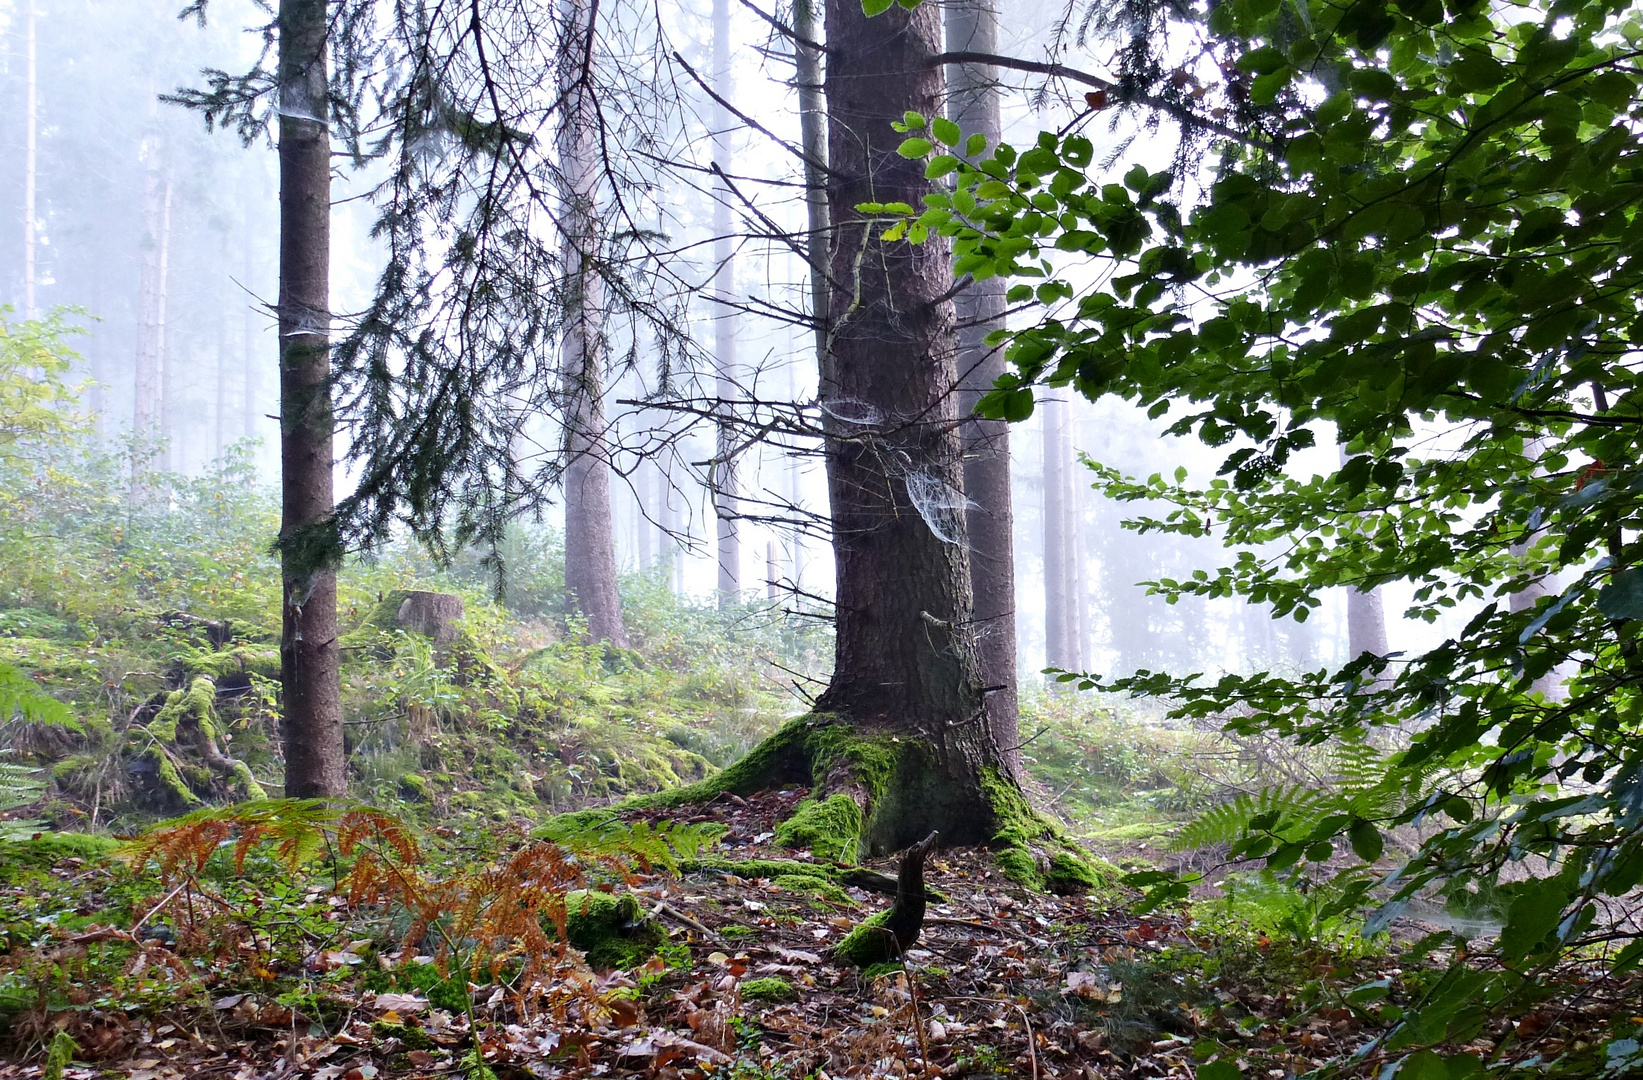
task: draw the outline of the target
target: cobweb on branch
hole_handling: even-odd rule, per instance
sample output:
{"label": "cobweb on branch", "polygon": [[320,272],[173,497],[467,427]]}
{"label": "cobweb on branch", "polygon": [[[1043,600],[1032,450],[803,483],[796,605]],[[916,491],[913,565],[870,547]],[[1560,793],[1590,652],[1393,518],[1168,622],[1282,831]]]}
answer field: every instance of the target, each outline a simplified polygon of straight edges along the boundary
{"label": "cobweb on branch", "polygon": [[936,537],[945,543],[960,544],[964,537],[964,514],[973,503],[965,497],[963,492],[934,473],[914,470],[904,477],[910,501]]}

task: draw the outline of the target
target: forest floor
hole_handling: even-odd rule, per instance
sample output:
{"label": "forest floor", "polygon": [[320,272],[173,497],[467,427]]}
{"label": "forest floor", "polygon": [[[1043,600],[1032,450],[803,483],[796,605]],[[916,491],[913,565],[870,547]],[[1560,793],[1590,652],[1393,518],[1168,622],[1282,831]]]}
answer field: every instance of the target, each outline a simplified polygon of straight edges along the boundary
{"label": "forest floor", "polygon": [[[57,1031],[74,1039],[74,1060],[59,1075],[75,1080],[119,1076],[139,1080],[306,1078],[326,1080],[453,1076],[501,1078],[622,1076],[763,1078],[916,1076],[1053,1078],[1228,1076],[1233,1060],[1247,1079],[1292,1077],[1353,1051],[1390,1025],[1412,974],[1394,954],[1351,955],[1194,919],[1190,908],[1141,917],[1130,910],[1134,897],[1118,891],[1067,898],[1029,892],[1006,879],[982,850],[941,851],[928,863],[927,886],[941,893],[905,966],[865,972],[831,961],[828,950],[861,918],[888,905],[888,897],[855,889],[820,889],[727,871],[728,862],[806,859],[771,844],[774,829],[805,793],[792,789],[744,800],[729,796],[686,814],[727,828],[712,852],[718,868],[636,874],[627,885],[668,932],[658,956],[632,971],[558,970],[565,996],[602,1005],[523,1014],[501,986],[470,986],[474,1022],[431,990],[386,989],[370,976],[398,957],[368,953],[345,898],[310,882],[282,898],[308,912],[299,992],[290,975],[189,953],[175,938],[155,934],[99,970],[85,963],[101,942],[126,932],[102,927],[117,912],[134,911],[134,878],[94,859],[68,858],[11,882],[0,894],[14,959],[31,957],[39,985],[68,991],[67,1003],[23,1014],[10,1040],[20,1063],[0,1065],[3,1080],[41,1077],[43,1053]],[[1568,999],[1474,1034],[1466,1045],[1484,1056],[1507,1041],[1514,1059],[1537,1052],[1549,1060],[1579,1043],[1588,1012],[1628,1008],[1626,994],[1587,985]],[[1380,1065],[1373,1053],[1348,1073],[1374,1076]],[[39,930],[29,942],[19,940],[25,923]],[[275,904],[277,889],[253,905]]]}

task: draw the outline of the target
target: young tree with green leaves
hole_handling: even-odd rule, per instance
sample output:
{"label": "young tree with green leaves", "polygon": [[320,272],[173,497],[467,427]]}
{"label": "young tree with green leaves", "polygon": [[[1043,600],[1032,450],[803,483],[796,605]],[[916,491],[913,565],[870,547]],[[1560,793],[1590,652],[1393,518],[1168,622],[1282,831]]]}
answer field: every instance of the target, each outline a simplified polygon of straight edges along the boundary
{"label": "young tree with green leaves", "polygon": [[[1172,61],[1138,18],[1123,79],[1090,96],[1093,109],[1140,103],[1184,123],[1189,144],[1217,149],[1202,199],[1176,177],[1136,166],[1117,184],[1098,174],[1092,140],[1082,132],[1045,133],[1025,152],[1002,146],[978,167],[919,138],[902,149],[958,185],[913,216],[921,227],[953,238],[957,272],[1019,278],[1010,298],[1044,305],[1038,322],[1009,336],[1010,371],[981,405],[990,416],[1025,417],[1040,385],[1122,396],[1227,454],[1218,477],[1205,484],[1097,473],[1110,498],[1171,505],[1131,523],[1138,530],[1217,536],[1235,553],[1223,568],[1151,585],[1167,597],[1238,595],[1300,620],[1328,589],[1404,581],[1415,589],[1409,616],[1430,621],[1458,608],[1471,618],[1442,644],[1416,655],[1360,655],[1338,669],[1297,675],[1090,674],[1081,686],[1166,696],[1179,717],[1233,716],[1232,731],[1277,733],[1310,745],[1392,724],[1416,732],[1373,785],[1340,792],[1315,813],[1278,805],[1244,822],[1233,855],[1287,873],[1348,846],[1364,864],[1335,880],[1334,910],[1369,908],[1373,932],[1416,897],[1435,897],[1455,914],[1502,924],[1482,963],[1457,961],[1368,1053],[1394,1062],[1425,1045],[1469,1038],[1489,1017],[1537,999],[1547,966],[1578,949],[1615,974],[1643,962],[1643,943],[1611,907],[1643,882],[1643,666],[1642,473],[1643,393],[1637,356],[1643,150],[1643,25],[1632,8],[1605,0],[1492,7],[1464,0],[1379,4],[1235,0],[1206,9],[1156,8],[1156,23],[1190,17],[1205,31],[1205,54]],[[1393,873],[1380,866],[1384,828],[1420,823],[1426,839]],[[1298,472],[1296,454],[1340,435],[1348,458],[1319,476]],[[1083,290],[1061,275],[1068,259],[1102,261],[1104,286]],[[1163,872],[1137,876],[1161,899],[1184,894],[1188,885]],[[1610,1043],[1610,1069],[1637,1067],[1635,1043]],[[1540,679],[1567,670],[1566,697],[1541,693]]]}

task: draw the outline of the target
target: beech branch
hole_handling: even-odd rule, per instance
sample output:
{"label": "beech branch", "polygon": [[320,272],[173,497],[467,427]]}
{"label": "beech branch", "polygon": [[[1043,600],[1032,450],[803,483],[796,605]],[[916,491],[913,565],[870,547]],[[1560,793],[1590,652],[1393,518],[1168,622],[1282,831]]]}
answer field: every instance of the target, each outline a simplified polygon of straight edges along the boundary
{"label": "beech branch", "polygon": [[[989,53],[966,51],[953,51],[935,54],[926,63],[931,67],[961,64],[983,64],[1008,69],[1042,74],[1065,79],[1102,90],[1116,93],[1120,87],[1114,81],[1057,63],[1037,61]],[[1151,94],[1140,94],[1129,100],[1164,112],[1187,126],[1212,132],[1235,142],[1268,150],[1272,149],[1272,142],[1238,130],[1211,118],[1206,118],[1179,104]]]}

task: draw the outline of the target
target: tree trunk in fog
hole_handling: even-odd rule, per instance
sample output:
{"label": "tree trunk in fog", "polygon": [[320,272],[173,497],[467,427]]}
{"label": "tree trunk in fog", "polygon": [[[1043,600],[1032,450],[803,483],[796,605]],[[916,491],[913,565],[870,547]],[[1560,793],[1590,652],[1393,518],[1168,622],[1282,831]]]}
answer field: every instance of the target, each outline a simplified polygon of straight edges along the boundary
{"label": "tree trunk in fog", "polygon": [[807,227],[806,251],[809,267],[816,352],[819,371],[827,362],[830,257],[828,235],[830,216],[828,195],[827,144],[827,106],[824,96],[822,52],[802,42],[820,42],[815,17],[815,0],[793,0],[793,27],[800,41],[795,43],[795,58],[806,193]]}
{"label": "tree trunk in fog", "polygon": [[1355,659],[1367,652],[1377,656],[1384,656],[1389,650],[1381,593],[1376,589],[1364,591],[1354,588],[1347,593],[1348,650],[1350,659]]}
{"label": "tree trunk in fog", "polygon": [[990,841],[997,824],[997,804],[983,788],[986,774],[1010,776],[1007,756],[990,736],[973,625],[956,401],[956,327],[948,292],[952,283],[947,245],[888,242],[854,208],[865,201],[919,203],[933,189],[920,162],[901,159],[895,151],[902,137],[889,126],[908,109],[932,117],[940,109],[944,80],[930,59],[941,50],[940,13],[932,4],[866,19],[859,0],[827,0],[830,216],[837,227],[832,255],[831,338],[820,387],[827,432],[825,445],[836,563],[836,649],[833,679],[815,709],[840,716],[860,732],[893,733],[908,744],[884,802],[868,806],[867,849],[901,848],[939,827],[944,844]]}
{"label": "tree trunk in fog", "polygon": [[131,496],[140,497],[140,475],[156,440],[162,436],[163,414],[163,375],[168,287],[171,190],[170,178],[159,159],[161,151],[156,137],[145,138],[140,154],[147,165],[137,313],[138,325],[132,436],[134,440]]}
{"label": "tree trunk in fog", "polygon": [[[244,298],[242,311],[243,383],[242,416],[242,438],[249,440],[255,438],[257,431],[257,352],[255,339],[257,308],[253,295]],[[251,207],[253,202],[250,191],[246,189],[244,210],[243,271],[242,289],[254,290],[254,244],[255,229]]]}
{"label": "tree trunk in fog", "polygon": [[1087,473],[1069,436],[1068,443],[1069,456],[1066,467],[1066,497],[1068,573],[1069,670],[1084,671],[1089,665],[1089,601],[1086,568],[1086,531],[1083,521],[1088,490]]}
{"label": "tree trunk in fog", "polygon": [[327,5],[325,0],[281,0],[277,17],[279,93],[280,247],[279,315],[283,619],[281,645],[286,796],[338,798],[346,795],[346,771],[340,693],[335,571],[316,562],[314,538],[323,534],[333,510],[333,410],[330,394],[329,331],[330,149],[327,91]]}
{"label": "tree trunk in fog", "polygon": [[581,65],[590,52],[595,10],[592,0],[561,0],[561,21],[568,35],[560,52],[560,90],[566,107],[558,134],[564,218],[564,263],[567,276],[562,349],[562,363],[566,404],[565,530],[567,609],[586,620],[589,640],[626,648],[628,644],[618,593],[604,396],[603,283],[595,267],[600,244],[597,197],[599,179],[597,109]]}
{"label": "tree trunk in fog", "polygon": [[[986,336],[1005,327],[1005,279],[972,282],[957,295],[959,408],[964,459],[964,489],[969,502],[966,514],[977,643],[986,695],[988,721],[998,746],[1008,748],[1019,745],[1012,492],[1008,422],[975,418],[974,406],[1005,371],[1003,348],[987,346]],[[947,114],[965,133],[986,135],[989,154],[1001,139],[1000,95],[996,70],[989,65],[959,64],[947,68],[948,93]],[[998,53],[998,16],[993,0],[951,0],[944,8],[945,50]]]}
{"label": "tree trunk in fog", "polygon": [[[1347,596],[1348,661],[1355,660],[1366,652],[1376,656],[1384,656],[1389,650],[1382,599],[1379,589],[1363,590],[1349,587]],[[1349,455],[1345,443],[1337,445],[1341,465],[1348,463]]]}
{"label": "tree trunk in fog", "polygon": [[[712,495],[717,527],[717,589],[720,606],[736,601],[740,590],[739,481],[735,451],[734,402],[739,395],[736,353],[737,317],[732,305],[735,293],[732,223],[729,202],[732,196],[722,176],[714,184],[715,331],[715,368],[718,423]],[[729,0],[713,0],[713,89],[719,97],[727,99],[730,92]],[[711,116],[713,168],[726,175],[730,170],[730,116],[726,107],[715,100]]]}
{"label": "tree trunk in fog", "polygon": [[216,312],[217,334],[215,373],[216,387],[214,417],[215,421],[214,444],[214,459],[220,463],[223,457],[228,438],[228,371],[229,367],[228,350],[228,305],[225,297],[223,302],[219,304]]}
{"label": "tree trunk in fog", "polygon": [[1044,568],[1046,666],[1060,668],[1070,667],[1070,640],[1071,586],[1069,571],[1066,493],[1067,447],[1065,424],[1066,403],[1053,397],[1046,397],[1041,410],[1042,420]]}
{"label": "tree trunk in fog", "polygon": [[35,289],[37,274],[37,217],[36,194],[37,172],[37,20],[34,5],[37,0],[22,0],[25,25],[25,116],[23,243],[24,250],[23,313],[25,320],[34,320],[37,316]]}

